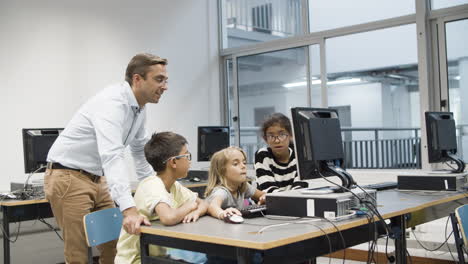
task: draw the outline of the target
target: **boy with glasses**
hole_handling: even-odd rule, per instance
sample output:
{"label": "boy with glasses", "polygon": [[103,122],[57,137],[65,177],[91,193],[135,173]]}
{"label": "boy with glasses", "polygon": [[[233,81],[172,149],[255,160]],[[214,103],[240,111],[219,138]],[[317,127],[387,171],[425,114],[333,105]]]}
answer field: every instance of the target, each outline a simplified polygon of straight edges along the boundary
{"label": "boy with glasses", "polygon": [[[191,155],[187,148],[187,141],[183,136],[170,132],[155,133],[145,146],[144,150],[146,159],[156,172],[156,175],[153,175],[141,181],[137,189],[134,197],[137,209],[140,214],[151,221],[158,220],[165,225],[175,225],[182,222],[185,223],[196,222],[198,218],[206,213],[208,205],[198,197],[197,193],[191,191],[187,188],[183,186],[175,180],[187,177],[191,162]],[[121,233],[117,246],[117,255],[115,259],[115,263],[140,263],[140,249],[139,236],[130,234],[122,228]],[[204,262],[206,259],[205,254],[184,251],[185,260],[193,263]],[[172,253],[165,248],[156,246],[150,246],[150,254],[156,256],[165,256]],[[174,251],[180,254],[180,250]]]}
{"label": "boy with glasses", "polygon": [[270,193],[280,191],[284,191],[292,189],[309,187],[307,183],[300,181],[297,172],[297,161],[295,156],[294,149],[290,147],[292,140],[291,136],[292,134],[291,123],[288,117],[280,113],[274,113],[263,122],[262,129],[262,136],[268,146],[258,150],[255,155],[255,168],[257,179],[258,189]]}

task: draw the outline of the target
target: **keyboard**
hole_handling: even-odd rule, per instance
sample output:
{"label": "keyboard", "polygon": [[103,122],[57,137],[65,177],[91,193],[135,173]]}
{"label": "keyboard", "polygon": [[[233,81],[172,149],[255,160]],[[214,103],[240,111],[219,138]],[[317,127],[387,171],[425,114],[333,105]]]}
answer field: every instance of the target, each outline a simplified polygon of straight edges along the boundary
{"label": "keyboard", "polygon": [[242,217],[247,218],[251,218],[260,217],[264,215],[262,214],[266,214],[266,205],[250,205],[239,211],[242,213]]}
{"label": "keyboard", "polygon": [[365,189],[374,189],[378,191],[384,190],[393,189],[397,188],[397,182],[383,182],[381,183],[372,184],[361,186],[361,187]]}

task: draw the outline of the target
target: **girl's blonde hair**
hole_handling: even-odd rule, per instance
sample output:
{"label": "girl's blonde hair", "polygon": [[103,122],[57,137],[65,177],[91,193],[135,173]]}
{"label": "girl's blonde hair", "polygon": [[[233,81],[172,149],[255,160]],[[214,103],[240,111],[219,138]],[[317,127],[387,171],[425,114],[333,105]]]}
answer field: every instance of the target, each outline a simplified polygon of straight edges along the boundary
{"label": "girl's blonde hair", "polygon": [[[240,148],[235,146],[231,146],[217,152],[211,157],[210,164],[208,183],[205,192],[205,197],[208,197],[216,186],[221,186],[225,187],[229,189],[227,182],[226,173],[226,168],[228,163],[230,159],[230,154],[234,151],[240,151],[246,160],[246,155],[244,151]],[[239,192],[243,192],[247,189],[247,185],[244,181],[239,188]]]}

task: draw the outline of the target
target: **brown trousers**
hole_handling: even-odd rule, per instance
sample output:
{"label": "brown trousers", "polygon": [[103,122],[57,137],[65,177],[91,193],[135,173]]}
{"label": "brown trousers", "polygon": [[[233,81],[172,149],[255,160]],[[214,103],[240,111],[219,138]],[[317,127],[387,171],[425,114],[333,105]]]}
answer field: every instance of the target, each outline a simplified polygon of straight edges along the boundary
{"label": "brown trousers", "polygon": [[[45,195],[50,204],[57,223],[62,231],[64,242],[64,254],[66,263],[75,264],[87,263],[87,253],[88,248],[85,237],[85,233],[83,225],[83,217],[88,213],[99,210],[116,207],[110,195],[105,177],[100,178],[99,182],[93,182],[90,177],[77,171],[61,169],[47,169],[45,174],[44,185]],[[112,241],[103,244],[97,247],[100,252],[100,263],[114,263],[114,259],[116,254],[116,245],[117,241]]]}

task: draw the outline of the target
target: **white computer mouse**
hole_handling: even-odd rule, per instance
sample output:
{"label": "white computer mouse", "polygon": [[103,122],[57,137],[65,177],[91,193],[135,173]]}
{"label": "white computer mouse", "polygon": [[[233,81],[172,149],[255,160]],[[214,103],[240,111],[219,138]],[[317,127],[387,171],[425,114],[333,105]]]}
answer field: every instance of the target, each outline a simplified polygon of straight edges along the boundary
{"label": "white computer mouse", "polygon": [[243,217],[236,214],[231,214],[233,215],[228,215],[225,219],[226,222],[230,223],[239,224],[243,222],[244,220],[244,218]]}

